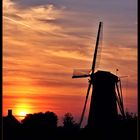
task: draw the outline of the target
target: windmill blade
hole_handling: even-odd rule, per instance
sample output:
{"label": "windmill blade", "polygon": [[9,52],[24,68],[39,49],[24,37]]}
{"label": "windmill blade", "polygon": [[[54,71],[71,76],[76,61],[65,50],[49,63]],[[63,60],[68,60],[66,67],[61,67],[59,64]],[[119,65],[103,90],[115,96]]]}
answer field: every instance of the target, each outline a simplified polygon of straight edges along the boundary
{"label": "windmill blade", "polygon": [[129,76],[119,76],[120,80],[121,78],[125,78]]}
{"label": "windmill blade", "polygon": [[121,114],[123,112],[119,98],[116,92],[115,91],[116,96],[116,100],[118,104],[118,106],[120,110]]}
{"label": "windmill blade", "polygon": [[89,75],[75,75],[77,76],[72,76],[72,78],[83,78],[91,76]]}
{"label": "windmill blade", "polygon": [[120,93],[121,98],[122,110],[125,118],[125,113],[124,109],[123,98],[122,91],[121,80],[119,80],[120,92]]}
{"label": "windmill blade", "polygon": [[89,77],[91,72],[91,69],[76,69],[73,71],[73,75],[72,78],[82,78]]}
{"label": "windmill blade", "polygon": [[116,87],[118,95],[118,101],[120,110],[122,114],[123,118],[125,118],[125,115],[123,103],[119,90],[118,84],[116,82],[115,86],[116,84]]}
{"label": "windmill blade", "polygon": [[91,81],[89,81],[89,83],[87,91],[86,98],[83,110],[80,121],[79,125],[81,128],[81,126],[85,112],[86,107],[89,94],[91,86]]}
{"label": "windmill blade", "polygon": [[119,80],[120,92],[121,100],[123,105],[123,100],[122,91],[121,80]]}
{"label": "windmill blade", "polygon": [[[92,68],[91,74],[93,74],[95,70],[96,62],[98,51],[100,40],[102,26],[102,22],[100,22],[99,25],[97,37],[95,49],[93,57],[92,67],[91,70]],[[79,125],[81,126],[81,122],[82,123],[85,112],[87,102],[90,90],[92,82],[91,84],[91,80],[90,80],[88,88],[85,102],[83,110],[80,121]]]}
{"label": "windmill blade", "polygon": [[93,57],[92,68],[92,73],[94,73],[96,65],[97,54],[99,53],[98,50],[100,42],[101,35],[102,29],[103,28],[102,25],[104,23],[100,22],[99,25],[97,37],[95,49]]}

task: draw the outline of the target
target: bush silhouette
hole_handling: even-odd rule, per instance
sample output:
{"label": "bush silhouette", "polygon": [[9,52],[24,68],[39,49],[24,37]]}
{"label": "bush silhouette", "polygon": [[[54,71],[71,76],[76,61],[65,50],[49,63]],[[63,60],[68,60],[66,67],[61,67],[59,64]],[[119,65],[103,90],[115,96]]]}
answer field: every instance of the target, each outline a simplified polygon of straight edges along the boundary
{"label": "bush silhouette", "polygon": [[31,114],[27,114],[23,120],[22,119],[22,124],[27,127],[34,128],[38,127],[39,128],[44,128],[42,127],[49,128],[56,128],[57,126],[58,117],[57,116],[55,113],[51,112],[47,111],[49,112],[43,113],[42,112]]}

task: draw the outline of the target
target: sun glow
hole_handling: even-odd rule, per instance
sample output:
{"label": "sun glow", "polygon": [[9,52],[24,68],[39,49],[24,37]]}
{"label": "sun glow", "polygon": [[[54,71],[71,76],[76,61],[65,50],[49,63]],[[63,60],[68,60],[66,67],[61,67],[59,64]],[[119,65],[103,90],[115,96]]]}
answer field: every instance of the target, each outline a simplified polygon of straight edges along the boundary
{"label": "sun glow", "polygon": [[29,110],[22,108],[18,108],[16,111],[15,117],[20,121],[24,119],[26,115],[26,114],[30,114]]}
{"label": "sun glow", "polygon": [[21,116],[26,116],[27,112],[25,111],[20,111],[19,114]]}
{"label": "sun glow", "polygon": [[30,106],[31,107],[28,103],[25,103],[29,101],[25,99],[22,99],[18,100],[22,103],[16,104],[15,112],[15,116],[16,116],[18,120],[20,120],[25,119],[23,118],[27,115],[25,114],[30,114],[31,112]]}
{"label": "sun glow", "polygon": [[29,114],[29,110],[25,108],[17,108],[16,115],[19,117],[25,117],[27,113],[28,114]]}

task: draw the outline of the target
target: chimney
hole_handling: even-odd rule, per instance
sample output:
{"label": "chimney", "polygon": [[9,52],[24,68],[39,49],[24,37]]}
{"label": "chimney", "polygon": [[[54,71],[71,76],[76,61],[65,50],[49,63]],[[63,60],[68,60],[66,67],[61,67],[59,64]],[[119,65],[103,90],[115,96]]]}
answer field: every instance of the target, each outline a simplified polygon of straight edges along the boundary
{"label": "chimney", "polygon": [[8,116],[12,116],[12,110],[10,108],[8,111]]}

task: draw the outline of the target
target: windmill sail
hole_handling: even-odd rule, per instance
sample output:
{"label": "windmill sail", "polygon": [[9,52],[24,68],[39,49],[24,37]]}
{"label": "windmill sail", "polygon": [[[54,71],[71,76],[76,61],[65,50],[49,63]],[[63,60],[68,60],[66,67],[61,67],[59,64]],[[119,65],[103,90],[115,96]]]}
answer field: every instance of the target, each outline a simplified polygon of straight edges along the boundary
{"label": "windmill sail", "polygon": [[97,56],[100,56],[99,50],[101,51],[101,47],[100,46],[100,50],[99,47],[101,44],[101,39],[100,39],[102,36],[102,31],[103,29],[102,24],[104,23],[100,22],[99,25],[99,27],[97,37],[95,49],[93,57],[92,68],[92,73],[94,73],[96,66]]}
{"label": "windmill sail", "polygon": [[[91,75],[90,78],[94,73],[94,72],[96,64],[96,60],[98,52],[99,45],[101,32],[102,26],[102,22],[100,22],[99,25],[97,37],[95,49],[93,59],[92,68]],[[90,79],[88,87],[87,92],[86,98],[84,106],[81,117],[79,125],[81,126],[81,122],[82,123],[85,112],[87,102],[90,90],[92,82],[91,79]]]}
{"label": "windmill sail", "polygon": [[100,22],[99,25],[97,37],[95,49],[93,57],[93,60],[91,69],[76,69],[73,71],[73,75],[72,78],[82,78],[89,77],[93,72],[94,74],[95,68],[96,68],[98,67],[100,59],[101,54],[102,42],[103,28],[102,24],[104,23]]}
{"label": "windmill sail", "polygon": [[73,75],[72,78],[80,78],[89,77],[91,72],[91,69],[76,69],[73,71]]}
{"label": "windmill sail", "polygon": [[88,88],[87,91],[86,98],[84,106],[81,117],[79,125],[81,128],[81,126],[85,112],[88,99],[88,97],[90,92],[91,84],[93,83],[89,82]]}

